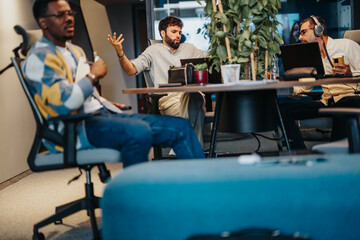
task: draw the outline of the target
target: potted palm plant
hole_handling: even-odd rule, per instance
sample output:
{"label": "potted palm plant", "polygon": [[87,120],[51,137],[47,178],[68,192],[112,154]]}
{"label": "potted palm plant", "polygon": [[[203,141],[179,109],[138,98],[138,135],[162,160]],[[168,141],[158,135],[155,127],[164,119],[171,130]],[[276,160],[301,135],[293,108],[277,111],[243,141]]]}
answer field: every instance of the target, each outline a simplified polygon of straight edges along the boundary
{"label": "potted palm plant", "polygon": [[[210,74],[214,69],[219,72],[222,64],[241,64],[241,69],[244,74],[243,78],[250,79],[250,67],[251,65],[252,80],[263,79],[267,79],[267,73],[272,63],[272,56],[280,53],[280,46],[283,42],[277,30],[277,26],[281,23],[277,22],[276,15],[281,5],[280,0],[204,0],[205,4],[204,10],[210,19],[210,22],[207,27],[207,33],[211,39],[211,44],[209,48],[209,56],[213,59],[209,69]],[[201,4],[200,0],[196,1]]]}

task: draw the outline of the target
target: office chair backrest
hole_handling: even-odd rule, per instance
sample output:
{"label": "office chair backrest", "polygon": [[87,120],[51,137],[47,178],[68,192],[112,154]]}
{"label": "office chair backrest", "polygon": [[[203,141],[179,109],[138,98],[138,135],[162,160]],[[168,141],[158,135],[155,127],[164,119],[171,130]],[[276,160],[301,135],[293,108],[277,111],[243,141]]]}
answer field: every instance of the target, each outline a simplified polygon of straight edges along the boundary
{"label": "office chair backrest", "polygon": [[149,45],[153,45],[157,44],[162,43],[162,40],[148,39],[148,45],[151,46]]}
{"label": "office chair backrest", "polygon": [[[18,54],[14,54],[18,56],[11,58],[11,60],[16,71],[27,98],[30,104],[32,110],[35,117],[36,122],[42,125],[45,124],[45,120],[41,114],[36,104],[30,91],[28,86],[21,68],[21,62],[25,59],[21,58],[20,58]],[[40,39],[42,35],[42,31],[40,29],[38,30],[32,30],[26,31],[25,29],[18,25],[17,24],[14,28],[15,32],[22,36],[23,40],[23,41],[20,45],[21,48],[19,49],[22,55],[26,56],[28,51],[35,42]]]}
{"label": "office chair backrest", "polygon": [[25,30],[20,26],[18,25],[14,27],[15,31],[23,37],[23,41],[20,46],[14,49],[15,57],[12,57],[11,60],[14,67],[18,76],[20,83],[24,91],[33,113],[36,123],[36,136],[28,158],[28,164],[33,171],[37,169],[35,162],[36,157],[40,150],[42,142],[40,135],[49,140],[59,145],[63,145],[63,139],[61,135],[55,131],[48,128],[47,121],[42,115],[36,103],[35,102],[23,72],[21,68],[21,64],[24,59],[15,51],[20,51],[22,55],[26,56],[28,51],[33,44],[42,36],[41,30],[31,30],[29,35],[28,32],[30,32]]}
{"label": "office chair backrest", "polygon": [[[145,82],[147,87],[153,87],[155,86],[154,83],[153,79],[151,77],[149,72],[148,71],[144,71],[143,74]],[[148,39],[148,44],[149,46],[152,45],[160,43],[162,43],[162,40],[160,40]]]}
{"label": "office chair backrest", "polygon": [[16,58],[11,58],[11,60],[18,76],[22,87],[30,104],[32,110],[35,118],[36,118],[36,122],[38,122],[42,125],[45,124],[45,120],[41,114],[33,98],[26,81],[22,71],[21,66],[22,59]]}
{"label": "office chair backrest", "polygon": [[34,30],[25,30],[25,29],[18,25],[17,24],[14,28],[15,32],[22,36],[23,37],[23,41],[21,45],[21,52],[23,56],[26,56],[28,51],[35,42],[40,39],[42,35],[43,35],[41,30],[40,29]]}
{"label": "office chair backrest", "polygon": [[352,40],[356,42],[360,45],[360,30],[348,30],[344,32],[343,38],[347,38]]}

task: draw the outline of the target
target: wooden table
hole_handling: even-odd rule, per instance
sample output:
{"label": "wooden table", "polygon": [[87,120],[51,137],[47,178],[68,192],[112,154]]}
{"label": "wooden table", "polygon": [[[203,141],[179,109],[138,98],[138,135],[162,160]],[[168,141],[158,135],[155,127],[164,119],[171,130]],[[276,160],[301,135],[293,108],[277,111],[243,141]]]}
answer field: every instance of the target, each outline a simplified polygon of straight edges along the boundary
{"label": "wooden table", "polygon": [[151,94],[158,93],[181,92],[195,92],[199,91],[204,92],[217,92],[240,91],[262,90],[273,89],[282,89],[291,88],[295,86],[317,86],[330,84],[349,83],[360,83],[360,77],[348,77],[346,78],[331,78],[321,79],[311,82],[287,81],[268,82],[262,81],[256,81],[261,83],[260,84],[256,83],[255,85],[252,81],[243,80],[245,81],[236,85],[232,84],[217,84],[195,85],[189,85],[177,87],[157,87],[141,88],[123,89],[122,93],[129,94]]}
{"label": "wooden table", "polygon": [[[215,157],[215,147],[216,135],[223,93],[228,92],[244,92],[253,91],[272,90],[275,94],[277,89],[285,89],[297,86],[304,86],[311,87],[325,85],[344,83],[360,83],[360,77],[344,77],[342,78],[331,78],[321,79],[314,81],[307,82],[293,81],[254,81],[256,82],[245,80],[237,83],[225,84],[190,85],[175,87],[156,87],[142,88],[124,89],[122,92],[126,94],[155,94],[175,92],[186,92],[188,93],[201,91],[202,92],[214,92],[219,93],[215,108],[213,128],[212,129],[209,153],[210,157]],[[280,127],[282,130],[288,150],[291,150],[281,115],[276,95],[274,94],[273,100],[274,98],[277,113],[279,118]]]}

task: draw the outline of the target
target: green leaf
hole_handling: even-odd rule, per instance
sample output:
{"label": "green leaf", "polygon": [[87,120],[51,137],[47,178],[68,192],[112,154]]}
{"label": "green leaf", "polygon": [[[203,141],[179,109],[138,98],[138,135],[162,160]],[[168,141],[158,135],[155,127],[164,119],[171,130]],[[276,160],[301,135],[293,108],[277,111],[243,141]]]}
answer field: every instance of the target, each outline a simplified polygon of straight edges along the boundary
{"label": "green leaf", "polygon": [[253,7],[257,2],[257,0],[249,0],[249,4],[247,4],[251,7]]}
{"label": "green leaf", "polygon": [[244,63],[249,62],[249,58],[237,58],[236,62],[239,63]]}
{"label": "green leaf", "polygon": [[245,50],[239,53],[241,54],[238,55],[245,57],[246,57],[250,56],[251,52],[251,50],[249,49],[247,49]]}
{"label": "green leaf", "polygon": [[260,36],[258,36],[258,38],[260,46],[266,49],[267,49],[268,46],[266,41],[264,37]]}
{"label": "green leaf", "polygon": [[241,15],[243,19],[247,19],[249,16],[249,7],[248,6],[244,6],[241,10]]}
{"label": "green leaf", "polygon": [[249,0],[240,0],[240,1],[239,5],[242,6],[248,5],[249,4]]}
{"label": "green leaf", "polygon": [[281,37],[278,33],[275,33],[274,36],[276,40],[277,40],[279,44],[283,44],[284,43],[282,38]]}
{"label": "green leaf", "polygon": [[251,11],[253,14],[260,14],[261,12],[257,9],[259,8],[252,8]]}
{"label": "green leaf", "polygon": [[218,38],[222,38],[221,39],[225,37],[226,35],[227,34],[223,31],[219,30],[220,31],[216,31],[214,36]]}
{"label": "green leaf", "polygon": [[216,53],[217,51],[217,54],[221,60],[225,62],[227,60],[227,56],[226,49],[224,45],[219,45],[217,48]]}
{"label": "green leaf", "polygon": [[243,35],[245,39],[249,40],[251,33],[251,31],[247,29],[248,30],[244,30],[242,34]]}
{"label": "green leaf", "polygon": [[235,55],[235,50],[233,49],[231,49],[231,53],[232,59],[234,55],[235,57],[236,53]]}
{"label": "green leaf", "polygon": [[254,23],[261,22],[264,18],[265,17],[259,16],[254,16],[252,19],[252,20]]}
{"label": "green leaf", "polygon": [[209,56],[213,56],[214,55],[216,51],[216,47],[211,47],[210,45],[210,51],[208,53]]}
{"label": "green leaf", "polygon": [[259,31],[261,33],[263,37],[265,37],[266,40],[271,41],[272,39],[271,33],[270,32],[268,28],[264,27]]}
{"label": "green leaf", "polygon": [[250,38],[251,41],[254,42],[257,40],[257,35],[256,34],[252,34],[252,36]]}
{"label": "green leaf", "polygon": [[252,42],[250,40],[246,40],[244,44],[246,47],[251,48],[252,46]]}
{"label": "green leaf", "polygon": [[268,0],[262,0],[263,7],[264,6],[266,6],[268,4]]}
{"label": "green leaf", "polygon": [[227,16],[223,13],[219,12],[218,11],[215,15],[216,18],[220,19],[221,23],[226,24],[227,24],[228,20]]}

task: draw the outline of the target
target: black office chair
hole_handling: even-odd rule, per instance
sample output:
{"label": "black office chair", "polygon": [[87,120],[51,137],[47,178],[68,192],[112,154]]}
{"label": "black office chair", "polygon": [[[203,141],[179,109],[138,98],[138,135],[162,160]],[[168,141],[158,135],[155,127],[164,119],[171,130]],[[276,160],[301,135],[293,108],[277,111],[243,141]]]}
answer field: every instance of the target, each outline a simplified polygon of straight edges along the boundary
{"label": "black office chair", "polygon": [[[76,150],[76,138],[77,140],[76,128],[77,124],[83,120],[94,114],[82,114],[58,117],[47,120],[42,116],[36,104],[30,91],[21,68],[21,63],[23,59],[20,56],[19,51],[25,56],[31,44],[35,42],[33,39],[42,35],[40,30],[28,32],[18,25],[14,27],[15,31],[23,37],[23,41],[20,46],[13,50],[15,57],[11,58],[11,65],[14,66],[20,81],[30,105],[36,121],[36,133],[34,141],[28,157],[28,163],[31,170],[35,172],[71,168],[75,167],[86,171],[85,197],[67,204],[56,207],[56,213],[49,217],[34,225],[34,232],[33,239],[45,239],[44,235],[38,229],[52,223],[62,223],[62,219],[72,214],[82,210],[87,210],[87,213],[90,218],[94,239],[101,239],[97,224],[94,210],[99,207],[99,202],[100,198],[94,195],[93,184],[91,181],[91,168],[98,167],[100,171],[99,177],[103,183],[110,177],[110,172],[106,169],[105,162],[119,162],[121,159],[121,153],[113,149],[101,148],[82,150]],[[52,142],[62,147],[64,151],[60,153],[50,154],[46,152],[40,153],[41,146],[44,140]],[[65,126],[65,130],[63,136],[48,127],[48,121],[62,120]]]}
{"label": "black office chair", "polygon": [[320,114],[327,116],[334,116],[332,117],[340,116],[346,118],[347,124],[347,137],[348,138],[328,143],[313,146],[313,150],[329,154],[344,153],[360,153],[360,108],[321,108],[319,110]]}

